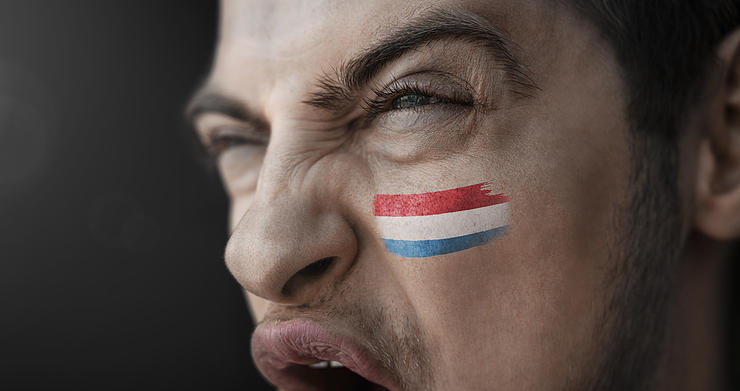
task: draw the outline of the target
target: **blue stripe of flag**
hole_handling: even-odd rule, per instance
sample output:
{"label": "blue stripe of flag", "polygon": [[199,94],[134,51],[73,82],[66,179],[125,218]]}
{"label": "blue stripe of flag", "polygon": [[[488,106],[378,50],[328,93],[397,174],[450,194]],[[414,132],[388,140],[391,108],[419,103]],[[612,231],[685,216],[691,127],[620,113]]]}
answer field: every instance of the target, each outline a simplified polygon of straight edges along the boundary
{"label": "blue stripe of flag", "polygon": [[414,258],[420,258],[446,254],[460,251],[485,244],[491,241],[504,233],[508,226],[503,226],[489,230],[457,237],[443,239],[412,241],[388,239],[383,239],[385,245],[388,251],[401,257]]}

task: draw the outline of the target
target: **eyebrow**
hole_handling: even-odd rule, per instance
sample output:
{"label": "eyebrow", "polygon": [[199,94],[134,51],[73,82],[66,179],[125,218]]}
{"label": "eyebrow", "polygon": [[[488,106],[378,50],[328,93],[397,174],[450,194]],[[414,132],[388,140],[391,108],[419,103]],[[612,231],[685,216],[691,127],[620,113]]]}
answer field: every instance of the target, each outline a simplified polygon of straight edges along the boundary
{"label": "eyebrow", "polygon": [[473,15],[459,11],[443,10],[433,10],[398,28],[374,46],[338,67],[333,74],[326,74],[319,79],[316,89],[304,103],[320,109],[335,110],[347,104],[354,92],[365,85],[392,61],[425,44],[446,39],[462,40],[471,44],[479,45],[488,50],[501,65],[513,93],[521,97],[531,97],[538,88],[524,66],[515,56],[512,50],[515,46],[502,31]]}
{"label": "eyebrow", "polygon": [[[481,46],[489,51],[500,64],[511,87],[511,92],[520,97],[531,97],[538,88],[524,66],[515,56],[512,50],[515,46],[502,31],[484,21],[478,17],[461,11],[443,10],[433,10],[401,26],[381,40],[375,45],[337,67],[332,74],[325,74],[319,79],[315,89],[303,103],[316,108],[335,111],[343,108],[351,101],[355,92],[367,84],[388,64],[422,45],[445,39],[455,39]],[[220,113],[263,129],[268,128],[266,121],[253,113],[238,99],[221,94],[206,86],[197,92],[187,105],[185,116],[191,123],[202,113]]]}
{"label": "eyebrow", "polygon": [[231,97],[215,91],[207,86],[197,91],[190,100],[185,110],[185,118],[192,124],[202,113],[219,113],[242,122],[248,123],[257,129],[270,129],[266,121],[248,109],[239,99]]}

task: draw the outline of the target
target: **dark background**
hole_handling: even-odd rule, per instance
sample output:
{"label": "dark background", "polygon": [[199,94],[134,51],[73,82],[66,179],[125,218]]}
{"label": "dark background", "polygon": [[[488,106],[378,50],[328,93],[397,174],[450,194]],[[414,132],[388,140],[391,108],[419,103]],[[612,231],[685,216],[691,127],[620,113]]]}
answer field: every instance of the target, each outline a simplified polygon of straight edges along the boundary
{"label": "dark background", "polygon": [[250,319],[241,294],[225,267],[222,257],[226,236],[226,200],[217,180],[192,155],[181,113],[188,96],[205,77],[214,48],[217,18],[216,1],[58,1],[0,0],[0,390],[268,390],[253,367],[249,354]]}
{"label": "dark background", "polygon": [[[226,239],[226,200],[215,174],[195,158],[190,131],[182,119],[183,105],[208,71],[216,37],[217,9],[216,1],[0,0],[0,390],[269,390],[254,369],[249,354],[250,319],[237,285],[227,272],[221,255]],[[738,377],[737,353],[740,342],[735,331],[728,338],[728,371]],[[728,305],[728,329],[737,330],[738,286],[732,284]],[[727,279],[737,281],[738,265],[734,262]]]}

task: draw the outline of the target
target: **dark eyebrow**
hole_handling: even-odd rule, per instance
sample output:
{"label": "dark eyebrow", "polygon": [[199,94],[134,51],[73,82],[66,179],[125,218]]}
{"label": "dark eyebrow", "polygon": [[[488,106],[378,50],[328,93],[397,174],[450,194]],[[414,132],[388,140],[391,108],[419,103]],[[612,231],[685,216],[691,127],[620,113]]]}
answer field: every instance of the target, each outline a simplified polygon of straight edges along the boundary
{"label": "dark eyebrow", "polygon": [[444,39],[455,39],[482,46],[490,51],[501,64],[513,93],[522,97],[529,97],[538,89],[524,66],[517,60],[512,51],[514,45],[503,32],[475,16],[463,12],[444,10],[435,10],[426,13],[399,28],[370,49],[364,51],[335,70],[334,74],[327,74],[319,79],[316,92],[311,93],[304,103],[317,108],[332,110],[341,109],[352,97],[354,92],[365,85],[389,63],[421,45]]}
{"label": "dark eyebrow", "polygon": [[217,92],[207,87],[196,92],[190,100],[185,111],[185,117],[190,123],[194,123],[199,115],[205,113],[218,113],[249,124],[253,126],[257,129],[265,130],[269,128],[265,120],[264,120],[254,113],[248,110],[240,100]]}

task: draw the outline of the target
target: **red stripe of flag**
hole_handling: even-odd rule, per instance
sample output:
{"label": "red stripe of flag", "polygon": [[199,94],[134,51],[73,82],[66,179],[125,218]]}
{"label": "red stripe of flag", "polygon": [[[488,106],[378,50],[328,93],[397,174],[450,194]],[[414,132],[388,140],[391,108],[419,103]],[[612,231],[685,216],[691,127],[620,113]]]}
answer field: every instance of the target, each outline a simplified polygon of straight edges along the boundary
{"label": "red stripe of flag", "polygon": [[486,189],[488,182],[447,190],[417,194],[399,194],[395,195],[381,194],[376,195],[374,202],[374,216],[425,216],[473,209],[508,202],[508,196],[501,194],[490,195],[490,190]]}

